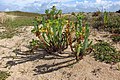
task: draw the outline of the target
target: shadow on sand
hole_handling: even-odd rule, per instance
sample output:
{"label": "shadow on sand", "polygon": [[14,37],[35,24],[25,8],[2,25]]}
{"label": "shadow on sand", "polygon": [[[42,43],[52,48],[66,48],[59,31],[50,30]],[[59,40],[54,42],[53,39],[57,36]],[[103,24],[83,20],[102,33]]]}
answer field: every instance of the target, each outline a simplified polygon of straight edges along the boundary
{"label": "shadow on sand", "polygon": [[[37,73],[33,75],[35,75],[49,73],[60,69],[66,67],[68,67],[75,64],[76,63],[77,63],[74,56],[73,55],[63,56],[61,55],[63,54],[56,53],[50,54],[46,52],[43,50],[35,50],[33,54],[33,51],[32,53],[29,51],[22,51],[18,49],[14,50],[13,52],[18,56],[14,57],[14,59],[10,61],[9,60],[6,64],[6,68],[5,66],[6,69],[9,65],[11,67],[16,65],[19,64],[26,63],[26,62],[38,60],[39,62],[39,60],[43,60],[47,61],[48,64],[44,63],[43,63],[40,65],[38,64],[33,71],[34,71]],[[53,62],[55,60],[56,62],[51,64],[49,63],[52,59]],[[65,54],[71,54],[69,53],[62,53]],[[5,58],[9,58],[7,57],[2,57]],[[12,56],[11,58],[13,58]]]}

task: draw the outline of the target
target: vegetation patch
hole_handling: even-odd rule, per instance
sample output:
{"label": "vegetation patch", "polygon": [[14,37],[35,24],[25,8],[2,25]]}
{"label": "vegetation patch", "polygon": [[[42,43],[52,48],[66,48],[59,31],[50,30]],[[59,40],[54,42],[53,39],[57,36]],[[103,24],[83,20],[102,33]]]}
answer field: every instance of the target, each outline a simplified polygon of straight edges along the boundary
{"label": "vegetation patch", "polygon": [[[68,48],[69,45],[71,49],[71,50],[74,54],[76,57],[77,62],[85,53],[86,49],[90,46],[92,42],[91,41],[90,43],[88,39],[90,31],[89,30],[89,25],[85,22],[83,22],[84,16],[84,15],[77,13],[79,14],[71,14],[77,19],[76,21],[72,21],[68,19],[64,18],[66,17],[61,16],[62,14],[62,10],[57,10],[55,6],[53,6],[49,11],[49,9],[45,11],[45,12],[47,16],[42,16],[42,18],[36,18],[36,20],[34,22],[34,27],[32,31],[36,36],[37,37],[40,39],[38,40],[37,41],[33,39],[31,43],[33,45],[36,47],[41,48],[48,52],[49,53],[57,52],[60,53],[64,50]],[[75,38],[72,38],[72,33],[74,33]],[[42,26],[39,26],[40,25]]]}
{"label": "vegetation patch", "polygon": [[11,11],[7,12],[4,13],[7,13],[9,15],[19,16],[23,16],[24,18],[24,16],[31,17],[39,16],[41,14],[35,13],[24,12],[18,11]]}
{"label": "vegetation patch", "polygon": [[33,23],[34,17],[16,17],[14,20],[10,19],[8,19],[1,25],[7,28],[9,27],[10,28],[17,28],[23,26],[33,26]]}
{"label": "vegetation patch", "polygon": [[108,17],[108,19],[109,17],[108,22],[106,26],[107,31],[118,34],[120,34],[120,15],[119,15],[115,13],[109,13]]}
{"label": "vegetation patch", "polygon": [[98,16],[98,13],[97,16],[93,16],[93,21],[91,25],[95,28],[97,28],[98,30],[102,30],[100,29],[107,31],[112,32],[110,33],[115,33],[120,34],[120,15],[116,13],[110,12],[105,12],[107,11],[103,12],[100,12]]}
{"label": "vegetation patch", "polygon": [[118,34],[114,35],[111,35],[112,40],[115,42],[120,42],[120,35]]}
{"label": "vegetation patch", "polygon": [[16,33],[16,31],[12,30],[14,31],[10,31],[9,30],[1,32],[0,33],[0,39],[8,38],[12,38]]}
{"label": "vegetation patch", "polygon": [[8,18],[6,20],[3,24],[0,25],[4,27],[5,27],[5,31],[1,32],[0,33],[0,38],[3,38],[1,39],[6,38],[11,38],[16,34],[18,34],[17,28],[18,29],[24,26],[33,26],[34,25],[33,22],[35,17],[39,15],[37,14],[32,13],[20,12],[7,12],[7,14],[16,16],[14,19]]}
{"label": "vegetation patch", "polygon": [[6,80],[10,75],[10,73],[5,72],[7,71],[1,71],[0,69],[0,80]]}
{"label": "vegetation patch", "polygon": [[100,42],[98,43],[97,43],[92,46],[93,48],[93,55],[95,59],[101,61],[102,63],[102,61],[106,63],[113,63],[111,62],[115,63],[120,62],[120,52],[116,51],[116,49],[108,43],[106,42]]}

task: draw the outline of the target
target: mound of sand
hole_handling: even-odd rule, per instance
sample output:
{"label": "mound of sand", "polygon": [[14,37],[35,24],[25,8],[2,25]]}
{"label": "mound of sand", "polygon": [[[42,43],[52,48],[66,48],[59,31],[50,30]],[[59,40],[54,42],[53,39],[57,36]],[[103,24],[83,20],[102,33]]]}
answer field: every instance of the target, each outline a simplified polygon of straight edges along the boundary
{"label": "mound of sand", "polygon": [[[51,55],[41,50],[37,51],[34,52],[36,53],[30,53],[28,52],[29,48],[28,47],[29,41],[36,37],[30,32],[32,26],[26,26],[21,29],[20,28],[21,32],[20,34],[15,36],[12,38],[8,39],[4,39],[0,40],[0,70],[10,72],[11,76],[9,76],[7,80],[120,80],[120,71],[117,70],[117,64],[111,67],[111,65],[103,63],[104,62],[95,61],[95,59],[91,56],[90,55],[84,56],[84,58],[77,63],[76,62],[74,57],[70,56],[63,56],[64,54],[58,55]],[[97,31],[96,30],[97,35],[92,36],[92,35],[89,37],[95,41],[103,36],[104,35],[98,35],[101,34]],[[69,52],[70,50],[68,49],[66,54],[67,54],[71,53]]]}

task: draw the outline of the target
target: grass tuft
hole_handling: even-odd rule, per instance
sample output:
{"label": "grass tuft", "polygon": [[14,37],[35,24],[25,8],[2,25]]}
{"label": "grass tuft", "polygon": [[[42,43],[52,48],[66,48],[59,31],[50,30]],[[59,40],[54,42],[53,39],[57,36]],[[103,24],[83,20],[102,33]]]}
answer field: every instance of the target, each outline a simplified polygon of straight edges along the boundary
{"label": "grass tuft", "polygon": [[0,69],[0,80],[6,80],[10,75],[10,73],[5,72],[7,71],[1,71]]}

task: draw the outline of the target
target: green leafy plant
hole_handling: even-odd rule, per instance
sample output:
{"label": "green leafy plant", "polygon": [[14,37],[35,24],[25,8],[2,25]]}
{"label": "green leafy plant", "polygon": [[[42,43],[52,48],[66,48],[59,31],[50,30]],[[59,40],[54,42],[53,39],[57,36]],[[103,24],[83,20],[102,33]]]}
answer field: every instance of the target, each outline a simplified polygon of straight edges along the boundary
{"label": "green leafy plant", "polygon": [[106,26],[108,22],[108,12],[104,11],[104,25]]}
{"label": "green leafy plant", "polygon": [[[85,55],[85,51],[89,48],[92,43],[92,40],[90,43],[88,39],[89,35],[89,25],[85,23],[83,23],[82,19],[83,21],[84,17],[82,14],[76,14],[78,15],[73,14],[77,17],[77,22],[75,22],[75,31],[74,29],[75,33],[76,44],[75,42],[74,47],[71,47],[72,51],[76,54],[76,60],[79,60],[80,56],[82,58],[83,55]],[[70,39],[69,42],[71,41]]]}
{"label": "green leafy plant", "polygon": [[1,71],[0,69],[0,80],[5,80],[9,77],[7,76],[10,76],[10,74],[4,71]]}
{"label": "green leafy plant", "polygon": [[92,46],[94,51],[93,52],[93,56],[94,56],[96,60],[103,61],[106,63],[115,63],[120,62],[120,53],[117,51],[115,51],[117,50],[108,43],[106,42],[100,42],[98,43],[97,43]]}
{"label": "green leafy plant", "polygon": [[[62,10],[57,10],[55,6],[53,6],[50,10],[46,10],[46,12],[45,10],[46,16],[43,16],[41,19],[37,18],[35,19],[34,23],[34,27],[32,31],[39,39],[39,43],[34,40],[31,42],[34,43],[35,41],[35,45],[39,45],[39,47],[45,50],[50,53],[54,52],[58,52],[61,53],[61,51],[65,50],[69,45],[71,49],[71,50],[75,55],[76,56],[76,60],[78,61],[80,56],[83,56],[86,49],[90,46],[92,42],[89,43],[88,41],[89,33],[89,27],[87,23],[86,26],[84,22],[84,25],[82,19],[85,17],[81,14],[74,15],[77,19],[77,21],[73,21],[67,20],[63,17],[61,16],[62,12]],[[72,38],[72,33],[75,33],[75,38]]]}
{"label": "green leafy plant", "polygon": [[[52,10],[46,10],[45,12],[47,16],[45,17],[43,16],[41,20],[41,21],[37,21],[39,20],[37,18],[34,22],[34,29],[31,31],[36,34],[35,35],[39,38],[40,42],[40,47],[44,49],[48,52],[50,53],[54,52],[58,52],[56,51],[60,52],[67,48],[66,36],[63,31],[63,28],[66,22],[64,18],[61,18],[62,11],[61,10],[57,10],[55,6],[54,6],[50,9]],[[39,22],[40,22],[41,22],[41,26],[39,28]]]}

